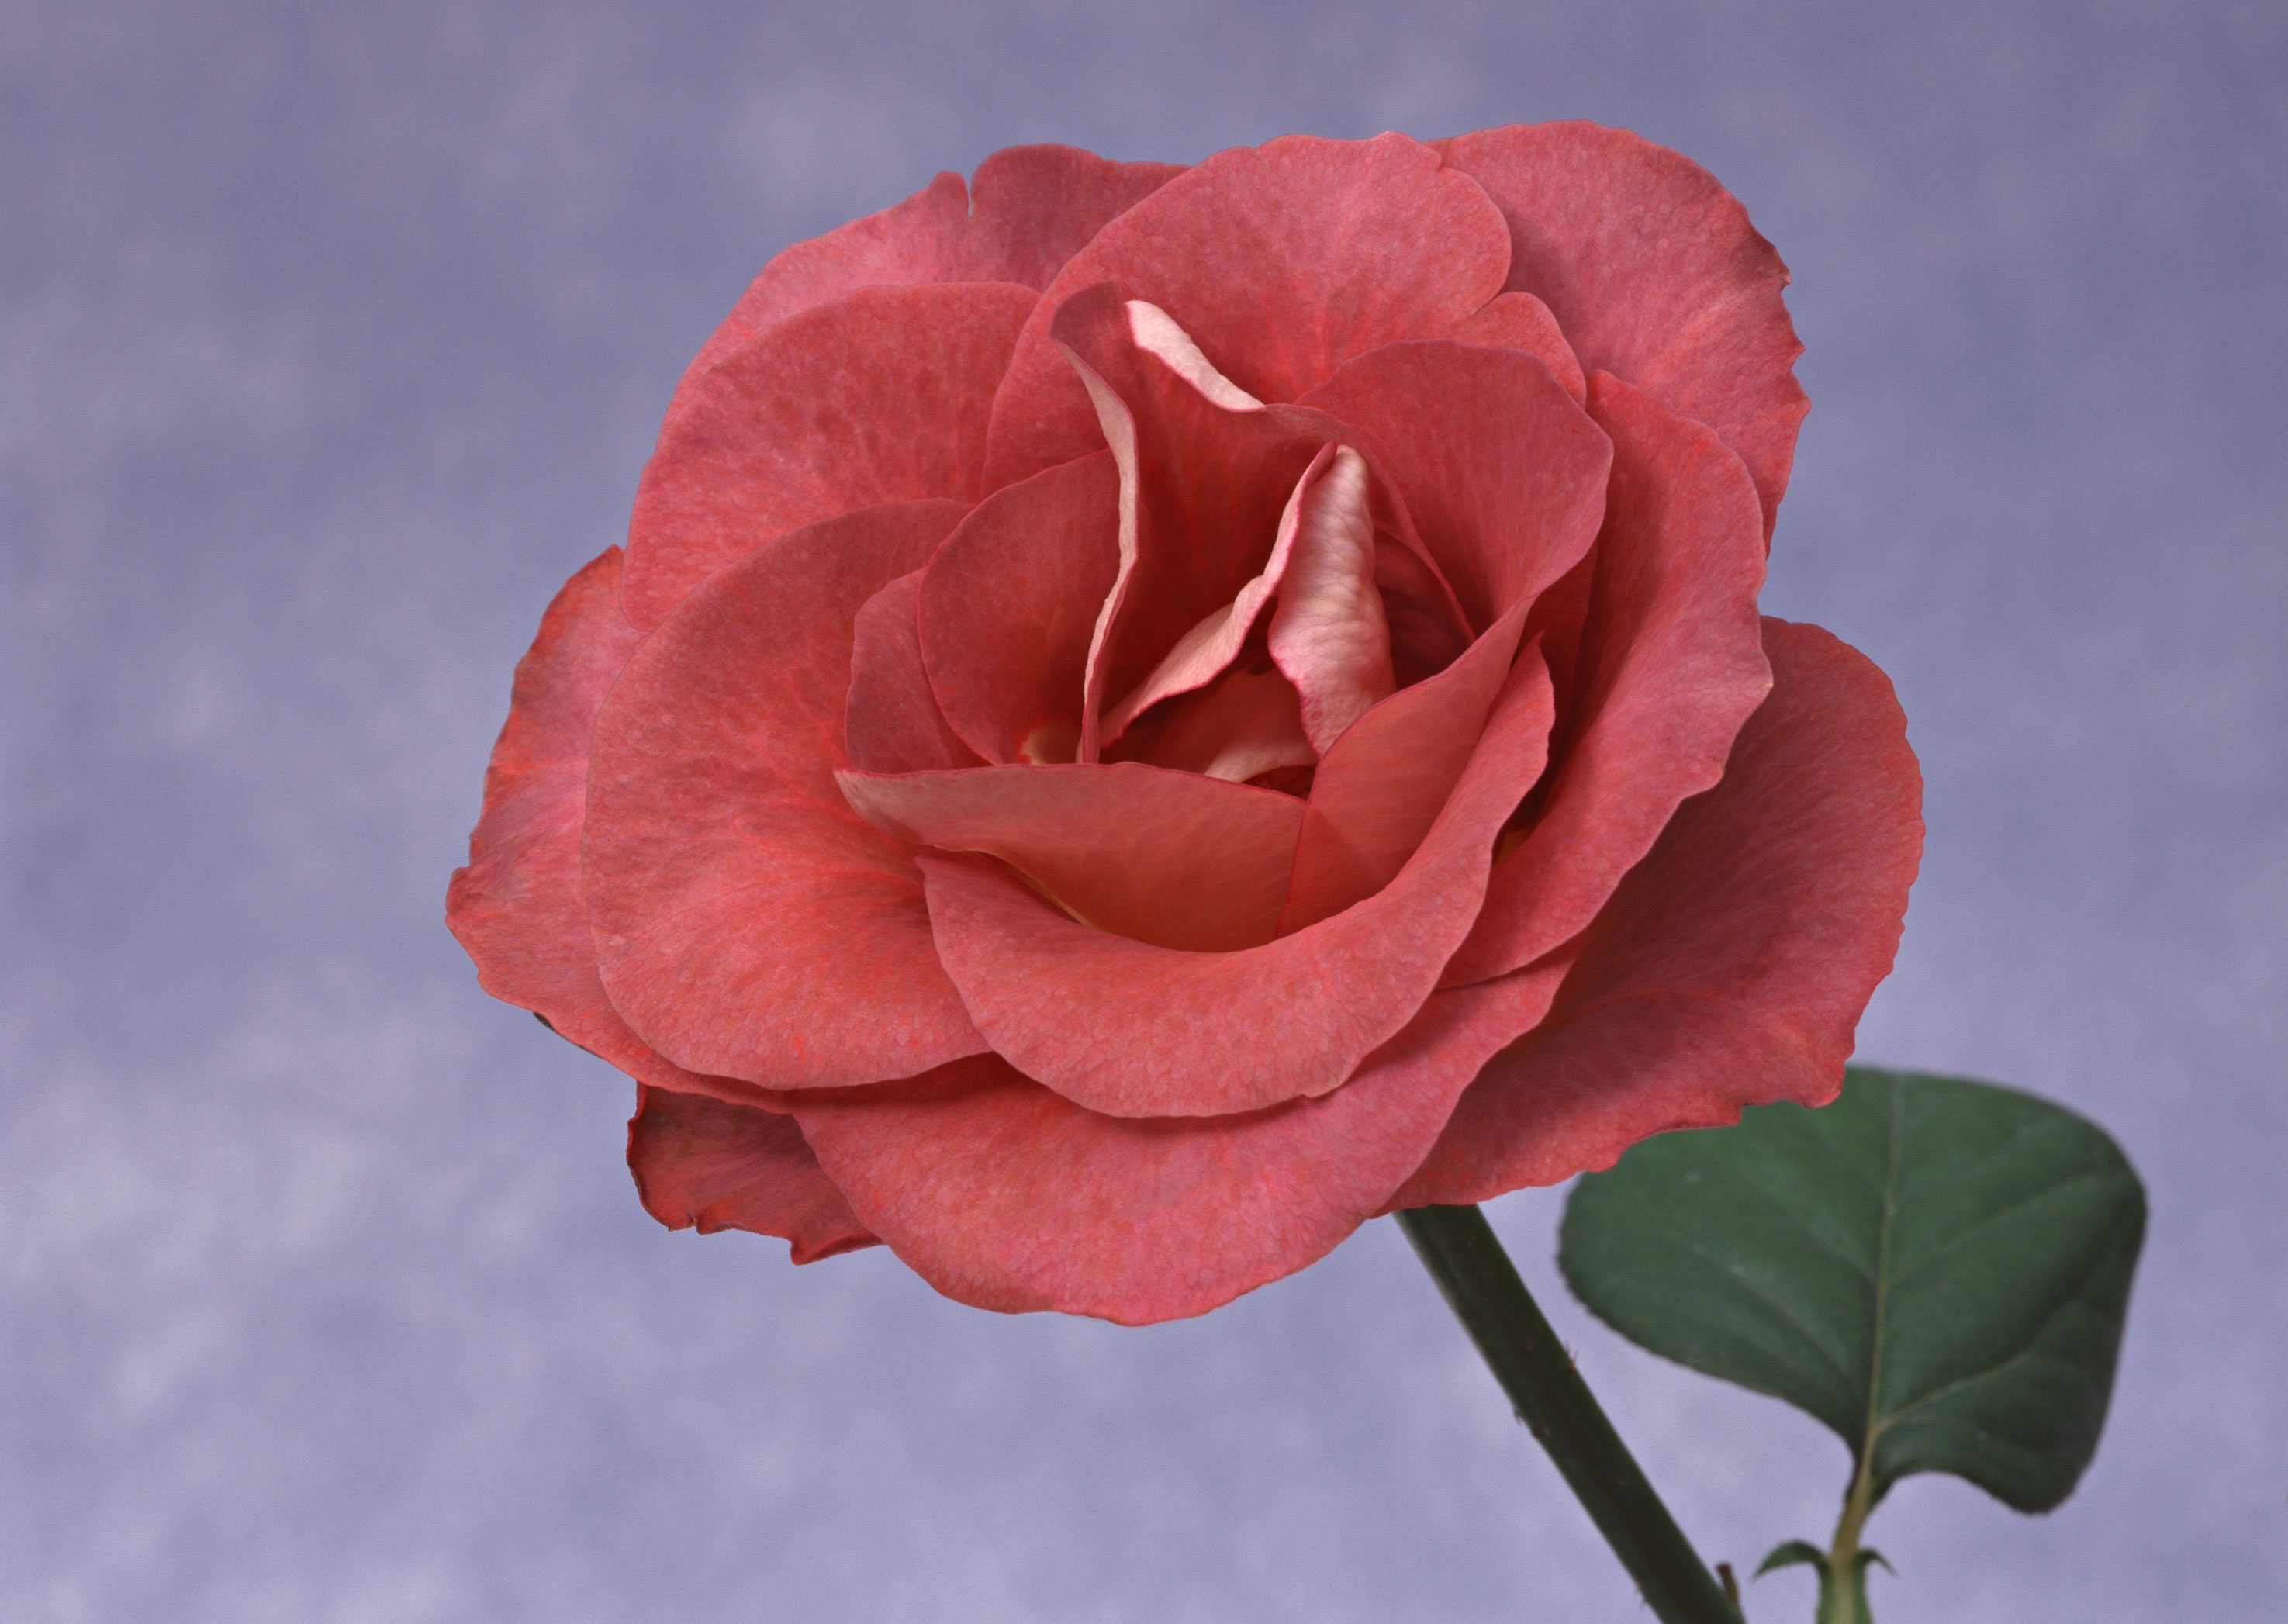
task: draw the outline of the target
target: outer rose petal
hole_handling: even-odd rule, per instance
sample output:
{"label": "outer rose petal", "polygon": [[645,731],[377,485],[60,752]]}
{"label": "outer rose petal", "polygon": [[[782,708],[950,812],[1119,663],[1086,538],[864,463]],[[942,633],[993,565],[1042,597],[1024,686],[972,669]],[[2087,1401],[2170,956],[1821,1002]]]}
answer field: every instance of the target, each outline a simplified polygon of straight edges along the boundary
{"label": "outer rose petal", "polygon": [[1339,1089],[1367,1056],[1416,1016],[1479,907],[1494,833],[1538,771],[1545,741],[1547,705],[1535,669],[1524,669],[1505,686],[1467,768],[1420,848],[1386,889],[1339,915],[1260,947],[1223,955],[1172,951],[1092,930],[1055,910],[989,859],[921,853],[939,956],[990,1046],[1025,1073],[1088,1109],[1116,1116],[1222,1116]]}
{"label": "outer rose petal", "polygon": [[826,1178],[790,1115],[640,1086],[637,1112],[629,1123],[627,1161],[646,1211],[671,1230],[695,1226],[703,1233],[730,1228],[787,1239],[798,1265],[879,1242],[854,1216],[848,1203]]}
{"label": "outer rose petal", "polygon": [[1166,313],[1233,383],[1263,401],[1292,401],[1351,356],[1399,338],[1444,336],[1500,291],[1508,257],[1505,226],[1478,186],[1441,169],[1428,147],[1391,133],[1368,142],[1343,142],[1299,136],[1216,154],[1115,219],[1063,267],[1028,324],[995,405],[986,474],[989,489],[1096,448],[1101,442],[1088,397],[1053,344],[1049,329],[1062,299],[1095,283],[1116,280]]}
{"label": "outer rose petal", "polygon": [[489,766],[483,813],[471,837],[471,863],[455,873],[449,891],[447,923],[478,966],[480,984],[492,995],[537,1013],[560,1034],[645,1082],[735,1100],[752,1100],[758,1091],[745,1081],[687,1073],[645,1046],[612,1008],[598,974],[580,869],[580,844],[594,720],[609,687],[644,637],[618,611],[622,552],[615,546],[575,574],[548,607],[535,642],[517,667],[511,708]]}
{"label": "outer rose petal", "polygon": [[1513,242],[1507,287],[1532,291],[1548,304],[1585,367],[1607,370],[1651,391],[1681,416],[1708,424],[1745,462],[1760,494],[1767,538],[1787,481],[1807,399],[1791,369],[1801,350],[1781,297],[1790,277],[1777,253],[1750,225],[1745,210],[1707,171],[1681,154],[1631,133],[1582,122],[1491,129],[1434,143],[1450,165],[1479,180],[1507,220]]}
{"label": "outer rose petal", "polygon": [[1733,1121],[1744,1105],[1784,1098],[1815,1105],[1833,1097],[1866,1000],[1891,967],[1922,842],[1919,773],[1889,681],[1866,659],[1819,628],[1767,619],[1763,625],[1776,685],[1741,732],[1720,783],[1682,806],[1652,852],[1632,871],[1582,939],[1564,951],[1570,970],[1546,1020],[1493,1060],[1465,1095],[1435,1149],[1389,1204],[1461,1203],[1609,1166],[1629,1144],[1656,1131]]}
{"label": "outer rose petal", "polygon": [[1649,395],[1601,373],[1592,375],[1591,413],[1611,437],[1615,456],[1606,521],[1593,556],[1586,617],[1561,709],[1565,731],[1539,815],[1519,847],[1498,860],[1479,923],[1445,974],[1448,986],[1483,978],[1537,960],[1579,931],[1666,826],[1678,803],[1718,781],[1738,727],[1762,701],[1770,681],[1755,606],[1766,565],[1753,491],[1738,460],[1705,426],[1679,418]]}
{"label": "outer rose petal", "polygon": [[1519,289],[1504,292],[1458,326],[1450,336],[1458,343],[1476,346],[1518,349],[1534,354],[1542,360],[1558,383],[1578,402],[1585,401],[1586,379],[1582,364],[1569,343],[1553,313],[1537,297]]}
{"label": "outer rose petal", "polygon": [[987,413],[1017,333],[1037,300],[1029,289],[1000,283],[867,289],[778,324],[711,368],[668,422],[637,490],[623,599],[631,621],[655,629],[691,589],[716,569],[786,532],[867,505],[933,498],[976,501]]}
{"label": "outer rose petal", "polygon": [[685,377],[685,387],[746,340],[783,321],[864,287],[953,282],[1008,282],[1044,290],[1067,259],[1113,218],[1183,170],[1180,164],[1114,162],[1071,147],[1045,144],[1001,149],[981,162],[968,189],[957,174],[944,172],[904,202],[785,249],[767,265],[695,359]]}
{"label": "outer rose petal", "polygon": [[851,812],[832,777],[840,766],[854,616],[886,582],[918,567],[960,517],[950,502],[870,508],[793,533],[723,569],[692,594],[632,660],[598,718],[590,790],[584,870],[601,975],[615,1005],[645,1040],[686,1066],[779,1088],[857,1083],[915,1073],[984,1047],[936,960],[918,873],[902,852]]}
{"label": "outer rose petal", "polygon": [[1458,1095],[1488,1056],[1544,1010],[1556,978],[1538,971],[1434,995],[1413,1022],[1370,1057],[1347,1085],[1325,1097],[1233,1117],[1133,1120],[1092,1113],[1029,1081],[993,1055],[957,1063],[926,1077],[871,1089],[798,1093],[789,1102],[822,1165],[867,1225],[939,1291],[965,1303],[1005,1312],[1049,1309],[1139,1325],[1199,1314],[1321,1258],[1378,1208],[1435,1138]]}

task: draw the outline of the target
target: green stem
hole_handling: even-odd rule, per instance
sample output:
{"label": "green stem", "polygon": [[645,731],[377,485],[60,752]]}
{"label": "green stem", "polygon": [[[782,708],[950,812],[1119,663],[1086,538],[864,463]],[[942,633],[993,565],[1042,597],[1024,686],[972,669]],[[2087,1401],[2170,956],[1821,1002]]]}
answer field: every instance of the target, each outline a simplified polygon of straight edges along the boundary
{"label": "green stem", "polygon": [[1861,1552],[1859,1540],[1872,1506],[1872,1439],[1871,1436],[1862,1454],[1824,1562],[1816,1624],[1873,1624],[1866,1596],[1866,1568],[1871,1557]]}
{"label": "green stem", "polygon": [[1530,1295],[1485,1218],[1475,1206],[1429,1206],[1399,1212],[1398,1221],[1515,1408],[1516,1414],[1541,1443],[1662,1624],[1740,1624],[1740,1616],[1696,1554],[1617,1435]]}
{"label": "green stem", "polygon": [[1860,1538],[1875,1501],[1873,1470],[1874,1453],[1883,1425],[1879,1412],[1890,1258],[1900,1147],[1904,1137],[1896,1120],[1901,1097],[1893,1096],[1894,1121],[1879,1239],[1865,1427],[1851,1483],[1823,1567],[1816,1624],[1873,1624],[1866,1596],[1866,1568],[1874,1557],[1861,1550]]}

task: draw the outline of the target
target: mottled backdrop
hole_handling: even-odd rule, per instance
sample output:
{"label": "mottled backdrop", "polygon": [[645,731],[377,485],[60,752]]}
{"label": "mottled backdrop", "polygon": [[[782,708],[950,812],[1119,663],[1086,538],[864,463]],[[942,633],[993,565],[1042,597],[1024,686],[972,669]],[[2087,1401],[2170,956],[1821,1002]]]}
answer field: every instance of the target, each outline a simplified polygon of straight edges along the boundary
{"label": "mottled backdrop", "polygon": [[[937,1299],[880,1250],[795,1271],[775,1241],[666,1233],[641,1214],[620,1161],[629,1085],[480,992],[440,918],[516,658],[560,579],[619,535],[639,468],[678,369],[768,253],[1018,140],[1178,160],[1296,129],[1350,137],[1575,115],[1631,126],[1708,162],[1790,260],[1812,412],[1777,536],[1768,606],[1837,629],[1895,675],[1927,772],[1930,841],[1899,967],[1863,1026],[1863,1055],[2030,1085],[2109,1124],[2147,1176],[2155,1213],[2109,1433],[2079,1494],[2054,1517],[2023,1520],[1951,1479],[1911,1479],[1875,1523],[1884,1621],[2272,1620],[2288,1589],[2288,12],[2272,1],[1473,4],[565,4],[11,0],[0,9],[0,1619],[206,1624],[707,1620],[1632,1620],[1639,1604],[1474,1358],[1390,1224],[1206,1319],[1146,1330],[980,1313]],[[1830,1526],[1845,1454],[1807,1419],[1641,1355],[1585,1319],[1549,1268],[1559,1195],[1529,1192],[1491,1210],[1702,1549],[1739,1562]],[[1750,1592],[1759,1624],[1809,1619],[1801,1569]]]}

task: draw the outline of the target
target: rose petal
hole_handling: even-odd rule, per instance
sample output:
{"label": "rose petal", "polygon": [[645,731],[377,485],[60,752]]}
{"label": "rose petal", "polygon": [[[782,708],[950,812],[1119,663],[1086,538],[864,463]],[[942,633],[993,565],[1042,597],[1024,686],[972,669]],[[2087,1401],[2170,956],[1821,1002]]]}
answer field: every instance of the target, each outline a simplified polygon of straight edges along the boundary
{"label": "rose petal", "polygon": [[988,854],[1004,860],[1072,916],[1098,931],[1192,952],[1220,952],[1268,941],[1283,900],[1304,807],[1296,798],[1270,790],[1136,764],[1053,766],[990,766],[959,772],[837,775],[850,804],[878,828],[914,846]]}
{"label": "rose petal", "polygon": [[1375,584],[1381,598],[1388,630],[1394,683],[1400,687],[1410,686],[1450,665],[1474,640],[1466,620],[1447,583],[1418,540],[1411,546],[1379,527],[1377,534]]}
{"label": "rose petal", "polygon": [[1755,605],[1766,566],[1758,507],[1744,467],[1711,430],[1677,416],[1648,393],[1601,373],[1592,375],[1591,414],[1612,438],[1614,462],[1606,520],[1594,556],[1587,621],[1577,637],[1585,663],[1570,673],[1562,740],[1538,818],[1516,849],[1499,859],[1478,924],[1446,973],[1449,986],[1497,975],[1539,958],[1583,929],[1625,874],[1653,844],[1680,802],[1718,781],[1739,725],[1761,701],[1769,682]]}
{"label": "rose petal", "polygon": [[[1097,622],[1084,719],[1102,693],[1128,695],[1092,731],[1084,719],[1081,759],[1092,759],[1092,742],[1114,745],[1134,719],[1170,695],[1211,680],[1245,639],[1261,597],[1283,580],[1304,509],[1345,426],[1324,412],[1248,404],[1165,319],[1108,283],[1075,294],[1060,311],[1053,331],[1090,392],[1122,473],[1121,566]],[[1386,483],[1370,477],[1365,483],[1376,589],[1359,613],[1383,612],[1392,667],[1418,679],[1446,666],[1472,640],[1466,618]],[[1322,735],[1331,738],[1363,694],[1385,692],[1370,646],[1349,678],[1297,664],[1313,684],[1330,684]],[[1160,750],[1122,747],[1120,754],[1164,760]]]}
{"label": "rose petal", "polygon": [[580,868],[580,845],[595,718],[608,691],[644,636],[619,613],[622,551],[614,546],[576,574],[548,606],[534,644],[517,666],[510,711],[488,767],[483,812],[471,837],[469,864],[454,874],[448,894],[447,923],[478,967],[480,985],[494,996],[535,1012],[560,1035],[644,1082],[735,1100],[756,1098],[751,1083],[685,1072],[640,1042],[610,1004],[598,973]]}
{"label": "rose petal", "polygon": [[1267,632],[1268,653],[1298,690],[1305,733],[1323,757],[1363,712],[1390,693],[1394,686],[1388,625],[1375,582],[1377,551],[1366,462],[1354,448],[1337,447],[1323,474],[1299,486],[1292,557],[1277,582],[1278,603]]}
{"label": "rose petal", "polygon": [[865,289],[781,322],[717,363],[690,387],[642,475],[631,526],[623,606],[639,627],[655,628],[687,591],[716,569],[788,531],[866,505],[930,498],[976,501],[987,410],[1019,329],[1037,299],[1029,290],[1002,283]]}
{"label": "rose petal", "polygon": [[1098,448],[1096,422],[1086,396],[1058,354],[1049,328],[1062,300],[1094,283],[1116,280],[1171,317],[1239,388],[1265,401],[1294,401],[1348,357],[1402,337],[1444,335],[1500,292],[1507,264],[1507,230],[1479,186],[1440,167],[1428,147],[1393,133],[1357,143],[1296,136],[1214,154],[1113,220],[1061,268],[1021,338],[995,406],[985,479],[991,488]]}
{"label": "rose petal", "polygon": [[1077,758],[1081,764],[1093,764],[1100,758],[1102,715],[1107,692],[1108,646],[1114,627],[1132,588],[1140,553],[1142,487],[1137,425],[1132,410],[1094,370],[1068,353],[1092,401],[1118,478],[1115,531],[1116,563],[1111,585],[1097,609],[1084,660]]}
{"label": "rose petal", "polygon": [[1117,749],[1122,758],[1238,782],[1283,769],[1312,767],[1318,756],[1304,733],[1299,697],[1285,677],[1274,669],[1230,670],[1210,688],[1179,697],[1126,734]]}
{"label": "rose petal", "polygon": [[961,515],[957,503],[921,503],[865,509],[791,534],[721,570],[692,593],[628,664],[598,718],[589,795],[584,875],[602,978],[615,1005],[642,1038],[687,1067],[778,1087],[840,1085],[912,1074],[984,1047],[936,960],[918,874],[903,852],[851,812],[838,788],[854,617],[869,598],[927,558]]}
{"label": "rose petal", "polygon": [[918,622],[923,572],[917,571],[892,581],[862,607],[854,627],[851,688],[846,709],[845,735],[848,759],[857,767],[870,772],[897,772],[965,767],[980,764],[980,758],[947,725],[933,692],[924,661]]}
{"label": "rose petal", "polygon": [[1119,1116],[1210,1115],[1251,1110],[1339,1087],[1364,1057],[1416,1015],[1479,907],[1494,833],[1529,782],[1545,739],[1546,710],[1528,672],[1505,685],[1467,769],[1418,851],[1384,890],[1333,917],[1259,947],[1222,955],[1176,951],[1089,929],[1053,907],[997,863],[974,857],[921,852],[938,952],[981,1031],[1020,1070],[1088,1109]]}
{"label": "rose petal", "polygon": [[728,1228],[786,1239],[798,1265],[878,1243],[820,1168],[794,1120],[787,1114],[639,1085],[637,1113],[629,1121],[627,1160],[645,1209],[669,1229],[695,1228],[703,1234]]}
{"label": "rose petal", "polygon": [[[1117,284],[1102,284],[1067,299],[1051,330],[1090,399],[1121,474],[1120,567],[1092,640],[1089,690],[1084,701],[1082,760],[1089,760],[1149,699],[1104,715],[1108,701],[1149,686],[1177,648],[1251,591],[1259,598],[1277,578],[1269,563],[1280,536],[1291,535],[1298,495],[1335,426],[1323,415],[1235,403],[1231,390],[1180,353],[1168,331],[1137,326],[1137,305]],[[1252,614],[1230,616],[1228,646],[1245,637]],[[1174,673],[1178,679],[1207,681],[1215,669]]]}
{"label": "rose petal", "polygon": [[1037,144],[999,149],[981,162],[973,177],[971,256],[965,265],[967,281],[1007,280],[1040,290],[1047,288],[1069,257],[1096,237],[1108,224],[1184,170],[1182,164],[1147,162],[1117,162],[1066,145]]}
{"label": "rose petal", "polygon": [[1491,129],[1434,143],[1450,165],[1479,180],[1505,218],[1513,243],[1506,287],[1532,292],[1547,303],[1585,368],[1604,369],[1648,390],[1680,416],[1709,424],[1744,461],[1759,493],[1767,538],[1788,479],[1797,432],[1808,403],[1791,368],[1801,350],[1782,299],[1789,273],[1777,254],[1751,225],[1744,209],[1699,164],[1633,133],[1579,122]]}
{"label": "rose petal", "polygon": [[968,188],[956,173],[944,172],[904,202],[785,249],[767,265],[693,361],[685,385],[752,337],[786,319],[865,287],[951,282],[1007,282],[1043,290],[1069,257],[1119,214],[1183,170],[1180,164],[1114,162],[1071,147],[1045,144],[1001,149],[981,162]]}
{"label": "rose petal", "polygon": [[1266,404],[1224,376],[1175,321],[1157,306],[1147,301],[1131,299],[1124,304],[1131,336],[1138,347],[1156,358],[1209,402],[1228,411],[1252,411]]}
{"label": "rose petal", "polygon": [[919,614],[923,656],[942,714],[955,733],[989,763],[1072,761],[1078,751],[1084,676],[1094,626],[1117,573],[1119,478],[1112,456],[1101,451],[991,495],[963,521],[924,571]]}
{"label": "rose petal", "polygon": [[1578,402],[1585,401],[1585,377],[1582,363],[1573,350],[1553,313],[1537,297],[1521,289],[1502,293],[1459,324],[1450,336],[1457,342],[1475,346],[1518,349],[1538,356],[1549,368],[1553,376]]}
{"label": "rose petal", "polygon": [[1511,659],[1524,614],[1521,605],[1443,673],[1392,696],[1365,714],[1322,760],[1314,779],[1294,860],[1292,880],[1276,929],[1282,936],[1328,918],[1378,892],[1392,881],[1426,838],[1475,751],[1490,709],[1505,684],[1527,691],[1521,729],[1539,740],[1539,748],[1519,755],[1512,807],[1523,798],[1545,765],[1554,699],[1545,668],[1537,649],[1527,650],[1513,672]]}
{"label": "rose petal", "polygon": [[1353,360],[1299,403],[1337,417],[1366,454],[1378,477],[1390,482],[1474,627],[1484,628],[1563,575],[1593,543],[1601,515],[1611,450],[1605,435],[1554,380],[1539,359],[1519,351],[1476,348],[1444,341],[1393,344]]}
{"label": "rose petal", "polygon": [[904,1084],[794,1095],[789,1102],[822,1164],[871,1230],[941,1294],[1002,1312],[1051,1309],[1138,1325],[1196,1315],[1318,1260],[1381,1206],[1435,1139],[1458,1096],[1489,1055],[1541,1015],[1555,980],[1531,973],[1434,996],[1418,1017],[1333,1094],[1232,1118],[1127,1120],[1088,1112],[1027,1079],[996,1056],[979,1057]]}
{"label": "rose petal", "polygon": [[1583,938],[1559,956],[1574,962],[1547,1019],[1485,1067],[1422,1168],[1393,1199],[1392,1206],[1467,1202],[1609,1165],[1630,1143],[1656,1131],[1733,1121],[1744,1105],[1784,1098],[1815,1105],[1834,1096],[1864,1003],[1892,964],[1921,846],[1920,776],[1889,681],[1866,659],[1819,628],[1767,619],[1762,625],[1775,679],[1770,696],[1741,730],[1720,783],[1682,806],[1650,854],[1629,874]]}
{"label": "rose petal", "polygon": [[[1209,614],[1181,636],[1149,675],[1102,717],[1099,736],[1102,746],[1116,741],[1137,716],[1164,699],[1207,686],[1229,666],[1247,640],[1262,610],[1279,591],[1295,547],[1307,522],[1324,530],[1329,521],[1315,511],[1326,507],[1325,499],[1313,500],[1337,456],[1336,447],[1322,447],[1296,485],[1279,519],[1269,556],[1260,572],[1244,583],[1230,601]],[[1358,521],[1366,522],[1362,462],[1356,476]]]}

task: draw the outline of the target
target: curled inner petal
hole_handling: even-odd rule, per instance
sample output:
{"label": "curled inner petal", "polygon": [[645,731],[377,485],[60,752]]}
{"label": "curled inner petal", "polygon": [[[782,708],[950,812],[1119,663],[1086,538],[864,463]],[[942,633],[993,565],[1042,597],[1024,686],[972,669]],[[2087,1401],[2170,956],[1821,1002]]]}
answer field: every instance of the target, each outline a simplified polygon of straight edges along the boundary
{"label": "curled inner petal", "polygon": [[[1112,708],[1147,687],[1156,690],[1124,709],[1124,725],[1157,698],[1206,683],[1251,630],[1253,615],[1230,610],[1243,593],[1258,599],[1275,584],[1276,572],[1262,581],[1298,486],[1340,427],[1324,415],[1245,404],[1207,363],[1182,352],[1173,327],[1145,321],[1145,334],[1176,359],[1139,345],[1132,304],[1117,284],[1105,283],[1075,295],[1058,312],[1054,330],[1067,363],[1095,405],[1100,432],[1119,469],[1119,571],[1101,606],[1091,653],[1084,713],[1100,718],[1096,733],[1083,723],[1082,760],[1117,736],[1104,721]],[[1213,645],[1198,661],[1188,647],[1171,668],[1170,654],[1188,639]]]}
{"label": "curled inner petal", "polygon": [[1113,583],[1104,598],[1092,632],[1085,663],[1078,760],[1086,763],[1099,758],[1107,645],[1134,574],[1139,554],[1140,478],[1135,421],[1127,406],[1086,363],[1068,354],[1087,389],[1120,477],[1117,506],[1117,566]]}
{"label": "curled inner petal", "polygon": [[1292,684],[1267,661],[1262,669],[1247,664],[1228,671],[1210,688],[1176,699],[1121,741],[1125,757],[1218,779],[1242,782],[1284,769],[1313,767],[1318,757],[1304,731],[1300,700]]}
{"label": "curled inner petal", "polygon": [[1227,410],[1257,410],[1265,404],[1219,372],[1180,326],[1167,313],[1148,301],[1132,298],[1125,305],[1131,335],[1138,347],[1158,359],[1214,404]]}
{"label": "curled inner petal", "polygon": [[[1162,700],[1207,685],[1230,664],[1251,632],[1262,609],[1278,594],[1283,599],[1283,582],[1308,514],[1327,505],[1313,495],[1336,459],[1337,448],[1323,448],[1298,482],[1283,514],[1268,560],[1227,604],[1210,613],[1181,637],[1151,674],[1104,717],[1100,735],[1103,744],[1115,742],[1140,714]],[[1363,511],[1363,479],[1360,479],[1360,507]]]}
{"label": "curled inner petal", "polygon": [[1377,544],[1368,499],[1368,465],[1356,449],[1339,445],[1321,475],[1299,485],[1296,533],[1268,634],[1269,654],[1299,694],[1304,731],[1323,756],[1361,713],[1394,691],[1389,627],[1376,583]]}

